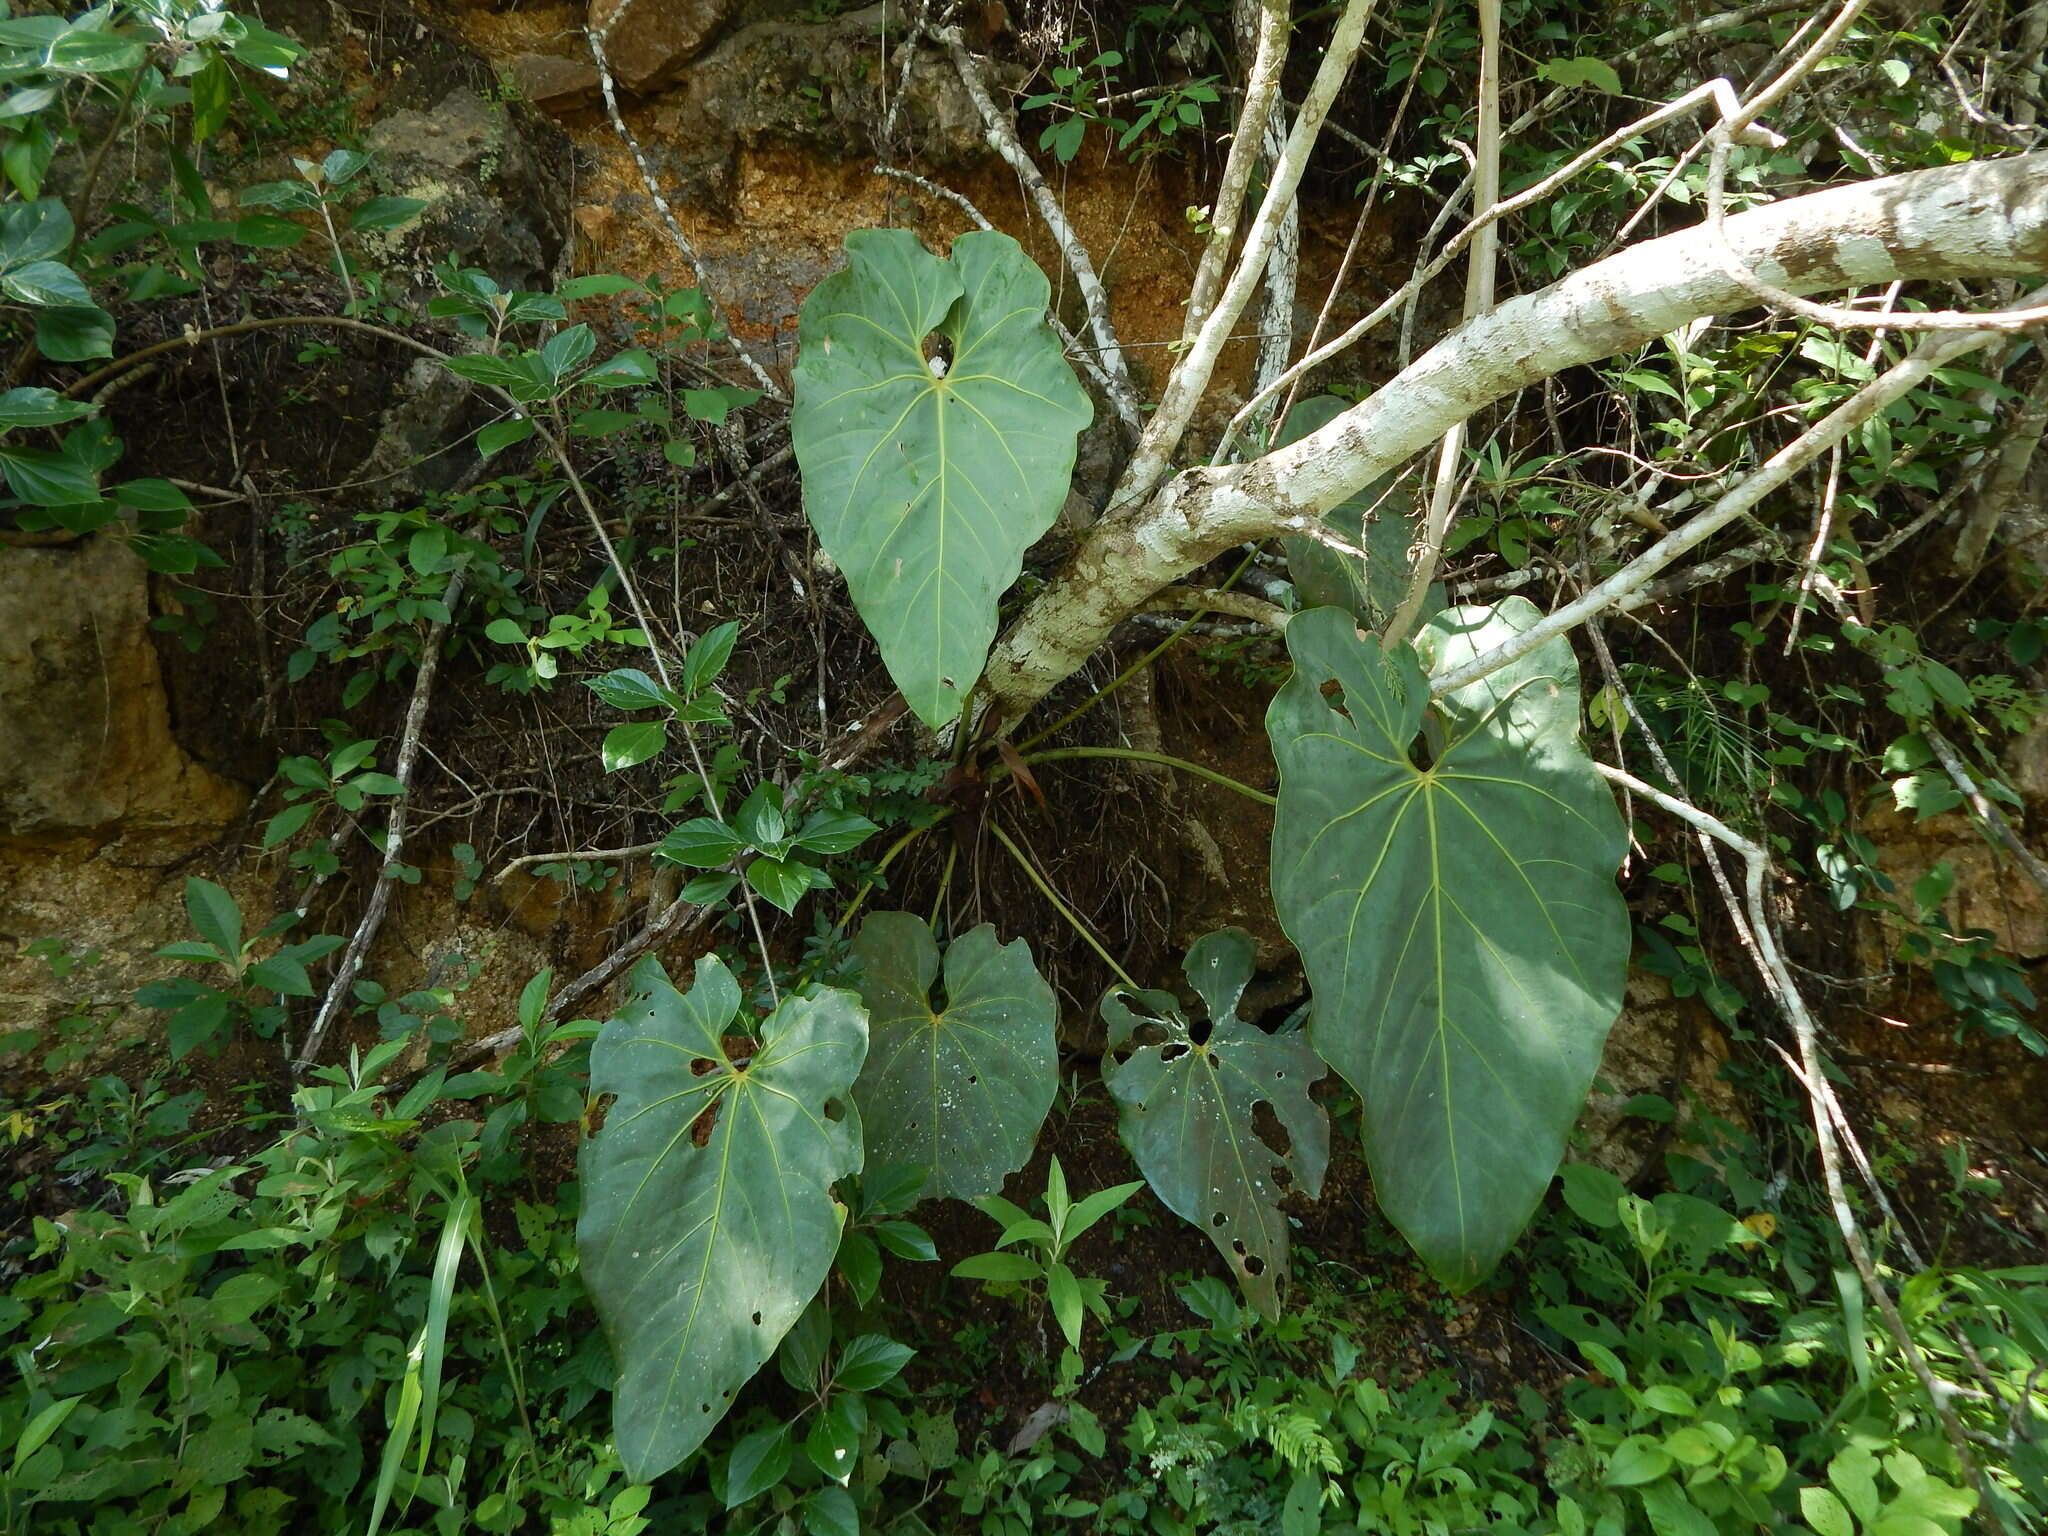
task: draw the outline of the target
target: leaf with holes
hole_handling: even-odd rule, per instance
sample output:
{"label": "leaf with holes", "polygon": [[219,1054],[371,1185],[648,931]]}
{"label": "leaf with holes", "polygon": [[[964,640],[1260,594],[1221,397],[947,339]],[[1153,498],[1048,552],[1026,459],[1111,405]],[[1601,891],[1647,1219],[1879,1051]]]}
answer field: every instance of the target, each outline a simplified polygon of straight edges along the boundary
{"label": "leaf with holes", "polygon": [[[1161,1202],[1207,1233],[1237,1277],[1246,1297],[1268,1317],[1279,1316],[1279,1290],[1287,1271],[1287,1221],[1279,1206],[1285,1187],[1299,1188],[1310,1200],[1318,1196],[1328,1157],[1329,1135],[1326,1115],[1308,1096],[1326,1068],[1299,1032],[1269,1034],[1239,1019],[1235,1011],[1253,971],[1253,945],[1248,933],[1232,927],[1206,935],[1189,948],[1184,969],[1208,1011],[1206,1022],[1190,1023],[1171,993],[1112,988],[1100,1005],[1108,1032],[1102,1071],[1120,1107],[1120,1133]],[[1254,1121],[1260,1105],[1270,1106],[1280,1135],[1261,1129]]]}
{"label": "leaf with holes", "polygon": [[1482,1280],[1527,1223],[1556,1169],[1620,1005],[1630,945],[1629,917],[1613,881],[1626,841],[1612,797],[1580,742],[1577,663],[1563,638],[1431,704],[1424,663],[1442,674],[1535,624],[1538,610],[1513,597],[1496,607],[1441,612],[1408,647],[1386,654],[1339,609],[1315,608],[1292,620],[1285,635],[1296,669],[1269,709],[1267,723],[1282,775],[1270,863],[1276,911],[1302,956],[1314,996],[1310,1041],[1361,1096],[1366,1153],[1381,1206],[1445,1283],[1464,1289]]}
{"label": "leaf with holes", "polygon": [[1022,940],[1003,945],[985,924],[954,940],[944,955],[944,1004],[935,1005],[930,992],[940,972],[940,953],[928,926],[913,914],[886,911],[867,918],[852,948],[862,973],[859,989],[870,1018],[871,1050],[854,1092],[865,1125],[870,1154],[877,1164],[906,1163],[927,1170],[923,1193],[970,1199],[1000,1191],[1006,1175],[1023,1166],[1058,1089],[1056,1000]]}
{"label": "leaf with holes", "polygon": [[760,1040],[750,1059],[728,1049],[728,1031],[740,1009],[740,988],[719,959],[705,957],[687,994],[679,993],[652,958],[635,968],[632,1001],[599,1034],[590,1056],[592,1092],[616,1095],[602,1129],[582,1150],[583,1208],[577,1232],[582,1269],[619,1366],[614,1405],[615,1438],[629,1478],[642,1483],[682,1462],[722,1418],[737,1391],[765,1364],[827,1275],[840,1233],[830,1186],[862,1165],[859,1129],[845,1097],[866,1053],[866,1026],[858,998],[836,989],[789,997],[760,1025]]}
{"label": "leaf with holes", "polygon": [[[806,511],[911,708],[934,729],[955,718],[982,669],[997,626],[997,599],[1019,576],[1024,550],[1050,527],[1069,489],[1077,437],[1093,410],[1046,323],[1048,281],[1012,238],[971,232],[956,240],[949,261],[931,254],[906,230],[865,230],[847,236],[848,267],[819,283],[802,307],[791,432],[802,475]],[[951,358],[927,359],[926,342],[936,331]]]}

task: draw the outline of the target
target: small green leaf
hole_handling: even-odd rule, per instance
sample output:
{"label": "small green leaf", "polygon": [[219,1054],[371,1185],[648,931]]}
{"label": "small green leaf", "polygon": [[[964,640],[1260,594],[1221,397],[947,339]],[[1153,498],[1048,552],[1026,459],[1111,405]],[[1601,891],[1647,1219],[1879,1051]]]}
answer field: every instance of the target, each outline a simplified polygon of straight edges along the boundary
{"label": "small green leaf", "polygon": [[656,721],[621,724],[607,733],[601,751],[601,759],[605,772],[617,772],[650,760],[661,752],[667,743],[665,722]]}
{"label": "small green leaf", "polygon": [[804,1527],[806,1536],[861,1536],[857,1507],[847,1488],[832,1484],[814,1490],[803,1503]]}
{"label": "small green leaf", "polygon": [[1799,1500],[1803,1518],[1818,1536],[1855,1536],[1855,1525],[1847,1509],[1835,1495],[1823,1488],[1809,1486],[1799,1489]]}
{"label": "small green leaf", "polygon": [[736,623],[728,621],[706,631],[692,645],[685,659],[682,676],[682,692],[687,696],[694,696],[709,687],[723,671],[733,653],[739,628]]}
{"label": "small green leaf", "polygon": [[621,668],[587,681],[586,686],[607,704],[619,709],[632,711],[667,707],[667,700],[659,684],[643,670]]}
{"label": "small green leaf", "polygon": [[805,894],[826,882],[823,872],[800,860],[764,857],[751,861],[745,872],[747,882],[759,895],[785,913],[792,913]]}
{"label": "small green leaf", "polygon": [[950,1272],[953,1277],[995,1282],[1024,1283],[1039,1279],[1042,1267],[1025,1255],[999,1252],[989,1252],[972,1256],[957,1263]]}
{"label": "small green leaf", "polygon": [[1655,1440],[1646,1435],[1638,1434],[1626,1438],[1611,1452],[1605,1482],[1609,1487],[1629,1487],[1651,1482],[1669,1472],[1674,1464],[1672,1459]]}
{"label": "small green leaf", "polygon": [[1080,1349],[1084,1317],[1084,1305],[1078,1282],[1071,1270],[1063,1263],[1054,1262],[1047,1273],[1047,1300],[1063,1333],[1073,1348]]}
{"label": "small green leaf", "polygon": [[881,1334],[864,1334],[850,1341],[840,1356],[835,1372],[835,1385],[847,1390],[859,1392],[872,1391],[895,1379],[917,1351]]}
{"label": "small green leaf", "polygon": [[779,1425],[747,1435],[736,1444],[727,1463],[725,1491],[725,1508],[734,1509],[780,1484],[788,1473],[792,1459],[792,1440],[789,1425]]}
{"label": "small green leaf", "polygon": [[194,931],[215,947],[230,966],[239,965],[242,945],[242,921],[236,901],[223,887],[202,878],[189,876],[185,884],[184,905]]}
{"label": "small green leaf", "polygon": [[400,196],[377,196],[366,201],[350,215],[350,228],[357,232],[388,232],[404,227],[418,217],[428,205],[423,199]]}
{"label": "small green leaf", "polygon": [[663,840],[657,855],[674,863],[696,868],[715,869],[727,864],[748,845],[727,825],[709,817],[699,817],[674,828]]}
{"label": "small green leaf", "polygon": [[1623,85],[1617,71],[1609,64],[1595,57],[1580,57],[1547,61],[1538,67],[1538,76],[1555,84],[1567,87],[1589,86],[1605,94],[1618,95],[1622,93]]}
{"label": "small green leaf", "polygon": [[507,448],[526,441],[534,435],[537,427],[531,418],[519,417],[485,426],[477,433],[477,445],[480,456],[488,458]]}

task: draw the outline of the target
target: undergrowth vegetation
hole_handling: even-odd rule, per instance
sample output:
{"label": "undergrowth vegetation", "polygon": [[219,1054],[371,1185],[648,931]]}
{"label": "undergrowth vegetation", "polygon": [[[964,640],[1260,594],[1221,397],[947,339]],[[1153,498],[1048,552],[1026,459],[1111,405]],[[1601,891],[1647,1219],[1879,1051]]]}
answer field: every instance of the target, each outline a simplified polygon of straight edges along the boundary
{"label": "undergrowth vegetation", "polygon": [[[14,357],[0,404],[0,558],[50,563],[119,544],[139,563],[167,667],[219,668],[216,728],[258,767],[242,822],[162,869],[189,932],[118,958],[56,930],[17,945],[56,1011],[0,1025],[12,1219],[0,1236],[0,1534],[295,1532],[1147,1533],[1944,1536],[2048,1529],[2048,1288],[2022,1126],[1981,1167],[1964,1141],[1864,1146],[1851,1056],[1896,1028],[1933,1075],[2041,1073],[2038,972],[1969,870],[2048,888],[2013,753],[2043,715],[2040,530],[2015,512],[2043,426],[2037,213],[2040,7],[1909,18],[1767,6],[1721,18],[1498,0],[1392,8],[1151,5],[1032,27],[1007,107],[950,12],[891,22],[890,46],[942,55],[1053,234],[1058,281],[1008,233],[861,229],[806,299],[788,372],[735,335],[619,106],[596,23],[599,88],[693,280],[590,271],[526,285],[460,258],[428,187],[388,175],[347,113],[271,104],[309,50],[251,17],[177,0],[0,17],[0,314]],[[334,487],[234,451],[230,484],[150,472],[175,446],[138,403],[194,357],[286,335],[309,402],[346,360],[455,402],[412,462]],[[1069,172],[1224,157],[1212,201],[1189,208],[1186,329],[1134,377],[1099,278],[1024,143]],[[1693,1033],[1607,1129],[1579,1125],[1634,971]],[[1315,194],[1359,209],[1311,337],[1297,339],[1300,205]],[[1817,205],[1865,284],[1852,312],[1775,289]],[[1343,298],[1369,218],[1418,233],[1413,277],[1374,310]],[[1151,679],[1178,675],[1238,728],[1169,752]],[[512,988],[481,983],[534,893],[567,915]],[[1241,392],[1218,370],[1257,292],[1273,326]],[[1889,234],[1870,234],[1857,188],[1906,170]],[[1418,296],[1456,256],[1470,262],[1463,321]],[[1936,542],[1953,579],[1872,576]],[[1229,855],[1194,810],[1193,790],[1231,797]],[[1397,314],[1401,338],[1369,369],[1343,350]],[[1885,843],[1964,828],[1908,871]],[[455,913],[461,940],[419,948],[423,912]]]}

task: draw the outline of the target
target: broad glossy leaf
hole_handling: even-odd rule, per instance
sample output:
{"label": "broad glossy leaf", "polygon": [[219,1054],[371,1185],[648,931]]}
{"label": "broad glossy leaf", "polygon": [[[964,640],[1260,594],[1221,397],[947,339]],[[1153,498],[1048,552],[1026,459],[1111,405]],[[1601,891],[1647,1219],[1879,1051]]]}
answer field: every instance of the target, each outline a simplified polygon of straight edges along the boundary
{"label": "broad glossy leaf", "polygon": [[[848,267],[820,283],[803,305],[791,430],[803,478],[806,510],[911,708],[933,728],[954,719],[983,667],[997,625],[997,600],[1020,573],[1023,552],[1051,526],[1069,488],[1077,435],[1093,412],[1044,319],[1049,289],[1043,275],[1010,237],[981,231],[960,236],[948,261],[932,255],[906,230],[865,230],[847,236]],[[937,331],[951,355],[940,367],[926,357],[925,340]]]}
{"label": "broad glossy leaf", "polygon": [[591,1051],[591,1089],[616,1096],[602,1130],[584,1148],[581,1166],[584,1206],[577,1233],[583,1271],[620,1368],[614,1406],[616,1440],[629,1477],[644,1482],[682,1462],[722,1418],[737,1391],[763,1366],[826,1277],[840,1235],[830,1185],[861,1167],[861,1137],[846,1096],[866,1051],[866,1027],[857,997],[834,989],[788,999],[765,1021],[752,1059],[729,1056],[723,1040],[740,1009],[739,987],[720,960],[705,957],[687,994],[678,993],[656,961],[645,959],[635,971],[633,1000],[601,1032]]}
{"label": "broad glossy leaf", "polygon": [[930,996],[940,970],[940,954],[929,927],[914,914],[884,912],[868,917],[852,947],[863,974],[859,989],[870,1016],[871,1048],[855,1092],[875,1162],[912,1164],[928,1170],[924,1193],[971,1199],[999,1191],[1006,1176],[1025,1164],[1058,1088],[1055,998],[1022,940],[1001,945],[992,926],[983,925],[954,940],[945,953],[943,1003]]}
{"label": "broad glossy leaf", "polygon": [[[1253,944],[1248,934],[1234,927],[1206,935],[1189,948],[1186,975],[1208,1010],[1206,1025],[1193,1024],[1168,992],[1110,990],[1100,1005],[1108,1032],[1102,1075],[1120,1107],[1120,1133],[1161,1202],[1206,1233],[1232,1269],[1246,1297],[1268,1317],[1277,1317],[1288,1252],[1287,1223],[1279,1202],[1288,1187],[1316,1199],[1328,1163],[1328,1117],[1309,1097],[1310,1086],[1325,1075],[1325,1066],[1300,1032],[1269,1034],[1239,1019],[1235,1009],[1253,973]],[[1287,1138],[1283,1146],[1270,1145],[1253,1122],[1260,1103],[1269,1104]]]}
{"label": "broad glossy leaf", "polygon": [[1626,842],[1612,797],[1580,744],[1577,664],[1563,638],[1430,706],[1424,663],[1444,672],[1537,622],[1534,605],[1515,597],[1494,608],[1449,609],[1425,626],[1417,645],[1386,655],[1337,608],[1301,613],[1286,630],[1296,670],[1267,713],[1282,780],[1272,848],[1272,885],[1280,919],[1301,952],[1314,995],[1310,1040],[1361,1096],[1367,1157],[1382,1207],[1447,1285],[1467,1288],[1483,1279],[1525,1225],[1553,1175],[1620,1006],[1630,939],[1627,913],[1613,882]]}

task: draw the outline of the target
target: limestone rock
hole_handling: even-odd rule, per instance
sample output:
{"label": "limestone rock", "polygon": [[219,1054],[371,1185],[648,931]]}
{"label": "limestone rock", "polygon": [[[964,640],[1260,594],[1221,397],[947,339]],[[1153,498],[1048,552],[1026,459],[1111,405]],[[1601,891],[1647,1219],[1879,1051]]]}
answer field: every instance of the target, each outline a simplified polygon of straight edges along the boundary
{"label": "limestone rock", "polygon": [[116,538],[92,537],[66,547],[0,550],[0,774],[0,841],[88,836],[96,842],[125,840],[139,858],[160,850],[166,861],[206,842],[240,811],[245,794],[189,757],[174,737],[149,621],[148,578],[143,562]]}
{"label": "limestone rock", "polygon": [[[740,9],[740,0],[631,0],[630,7],[605,39],[606,54],[616,80],[626,88],[640,93],[666,83],[684,66],[697,57]],[[624,0],[592,0],[588,20],[593,29],[605,27],[619,10]]]}
{"label": "limestone rock", "polygon": [[1599,1072],[1579,1124],[1586,1145],[1572,1156],[1602,1167],[1627,1181],[1636,1177],[1662,1138],[1659,1123],[1622,1113],[1630,1099],[1650,1093],[1668,1099],[1684,1118],[1689,1097],[1708,1114],[1739,1123],[1742,1115],[1733,1088],[1719,1077],[1729,1052],[1725,1037],[1713,1015],[1697,998],[1676,998],[1664,978],[1636,971],[1628,979],[1623,1010],[1609,1035]]}
{"label": "limestone rock", "polygon": [[596,67],[587,59],[576,59],[550,54],[520,54],[504,64],[504,71],[523,99],[544,110],[558,112],[578,107],[598,94],[600,86]]}
{"label": "limestone rock", "polygon": [[[1885,807],[1872,815],[1864,830],[1878,849],[1880,867],[1905,891],[1938,863],[1947,862],[1955,875],[1945,910],[1959,932],[1987,931],[1998,949],[2020,960],[2037,960],[2048,955],[2048,899],[2004,849],[1987,843],[1964,814],[1949,813],[1918,821]],[[1885,947],[1895,940],[1866,924],[1864,963],[1873,971],[1886,963]],[[2039,851],[2041,839],[2029,826],[2015,829]]]}

